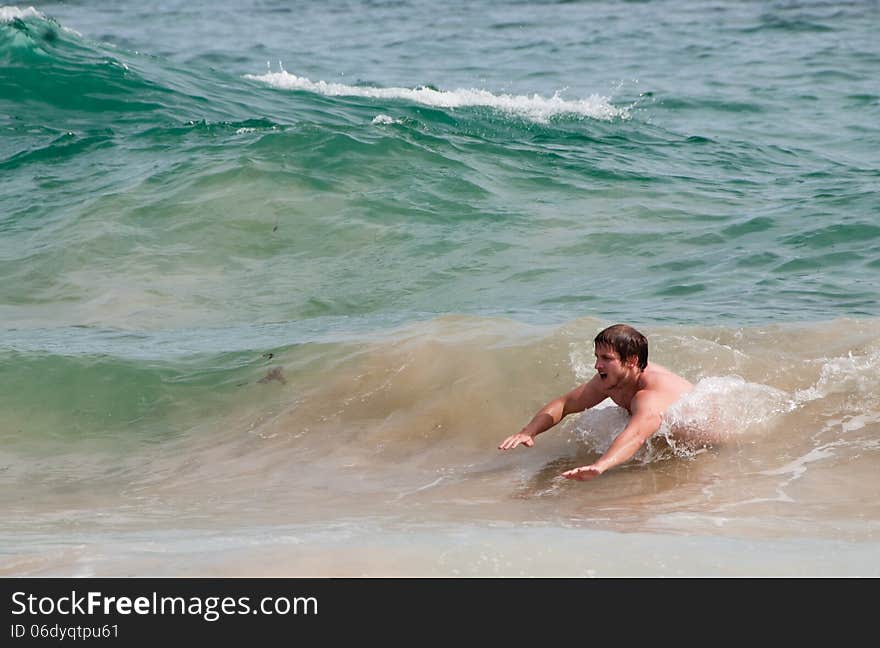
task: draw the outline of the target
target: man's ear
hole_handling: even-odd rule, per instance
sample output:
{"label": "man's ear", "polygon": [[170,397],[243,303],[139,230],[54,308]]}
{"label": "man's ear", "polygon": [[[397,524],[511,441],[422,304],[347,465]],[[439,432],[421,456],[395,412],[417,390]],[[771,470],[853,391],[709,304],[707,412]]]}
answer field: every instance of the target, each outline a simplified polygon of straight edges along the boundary
{"label": "man's ear", "polygon": [[630,368],[633,368],[637,366],[638,362],[638,356],[636,355],[632,355],[627,358],[624,364]]}

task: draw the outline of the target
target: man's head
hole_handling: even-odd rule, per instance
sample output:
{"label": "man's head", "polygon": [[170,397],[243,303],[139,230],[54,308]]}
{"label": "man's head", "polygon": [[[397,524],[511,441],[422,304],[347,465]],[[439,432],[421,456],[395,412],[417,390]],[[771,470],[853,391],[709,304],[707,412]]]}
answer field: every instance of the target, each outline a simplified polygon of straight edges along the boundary
{"label": "man's head", "polygon": [[648,343],[646,337],[630,326],[623,324],[616,324],[603,330],[595,337],[594,342],[597,355],[600,348],[611,349],[616,353],[622,364],[626,364],[633,358],[637,367],[642,370],[646,369],[648,358]]}

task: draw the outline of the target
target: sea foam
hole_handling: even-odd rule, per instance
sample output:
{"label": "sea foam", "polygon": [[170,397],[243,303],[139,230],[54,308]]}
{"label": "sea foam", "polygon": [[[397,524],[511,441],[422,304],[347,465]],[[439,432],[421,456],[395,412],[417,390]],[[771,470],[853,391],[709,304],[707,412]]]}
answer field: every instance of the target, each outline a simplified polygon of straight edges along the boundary
{"label": "sea foam", "polygon": [[245,75],[245,78],[257,80],[281,89],[306,91],[329,96],[347,96],[410,101],[419,104],[440,108],[486,107],[541,123],[547,122],[552,117],[571,116],[604,120],[629,117],[629,108],[612,106],[608,97],[593,95],[585,99],[563,99],[558,92],[549,98],[537,94],[527,95],[496,94],[482,89],[458,89],[447,91],[422,86],[418,88],[354,86],[320,80],[312,81],[283,70],[259,75]]}
{"label": "sea foam", "polygon": [[33,17],[45,19],[44,15],[32,6],[23,9],[15,6],[0,6],[0,23],[7,23],[17,19],[21,19]]}

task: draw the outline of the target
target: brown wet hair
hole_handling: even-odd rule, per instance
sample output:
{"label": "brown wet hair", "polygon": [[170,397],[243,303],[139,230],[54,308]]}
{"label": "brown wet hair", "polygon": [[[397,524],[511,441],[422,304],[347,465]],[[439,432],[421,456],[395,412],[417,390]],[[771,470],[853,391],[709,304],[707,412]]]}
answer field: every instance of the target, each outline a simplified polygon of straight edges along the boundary
{"label": "brown wet hair", "polygon": [[616,324],[601,331],[594,339],[595,347],[606,346],[614,348],[623,363],[632,356],[636,356],[638,360],[637,365],[642,370],[646,369],[648,357],[648,343],[646,337],[629,325],[623,324]]}

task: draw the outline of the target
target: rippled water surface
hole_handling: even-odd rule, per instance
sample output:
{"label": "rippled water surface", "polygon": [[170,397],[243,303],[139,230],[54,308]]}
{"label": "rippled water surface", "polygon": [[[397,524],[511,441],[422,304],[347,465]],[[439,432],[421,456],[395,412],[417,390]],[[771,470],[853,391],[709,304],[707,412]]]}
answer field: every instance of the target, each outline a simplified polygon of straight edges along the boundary
{"label": "rippled water surface", "polygon": [[[0,7],[0,278],[0,502],[0,573],[20,575],[243,574],[314,575],[877,575],[879,511],[869,497],[880,459],[880,407],[875,386],[880,348],[880,166],[880,100],[877,2],[448,2],[276,2],[121,2],[105,8],[83,1]],[[601,453],[626,420],[614,407],[569,418],[528,451],[499,454],[495,446],[546,402],[592,375],[592,336],[614,321],[629,322],[649,334],[651,357],[698,384],[698,393],[669,417],[713,416],[725,430],[724,443],[681,449],[658,435],[636,460],[587,484],[559,481],[558,474]],[[639,549],[639,561],[622,562],[616,550],[622,537]],[[523,562],[522,545],[546,547]]]}

